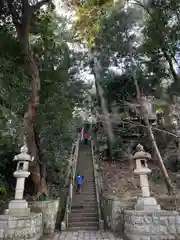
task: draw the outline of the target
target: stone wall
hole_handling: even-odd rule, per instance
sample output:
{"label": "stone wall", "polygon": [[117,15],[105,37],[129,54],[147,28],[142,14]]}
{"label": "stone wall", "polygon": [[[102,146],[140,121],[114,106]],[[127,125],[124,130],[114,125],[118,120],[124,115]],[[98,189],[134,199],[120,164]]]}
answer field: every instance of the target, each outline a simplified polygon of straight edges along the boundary
{"label": "stone wall", "polygon": [[0,215],[0,240],[21,240],[25,239],[30,240],[38,240],[42,235],[42,214],[40,213],[33,213],[26,217],[14,217],[6,215]]}
{"label": "stone wall", "polygon": [[131,240],[167,240],[180,239],[180,217],[177,212],[163,211],[151,212],[139,211],[125,210],[124,213],[124,228],[126,236]]}
{"label": "stone wall", "polygon": [[124,222],[123,217],[123,212],[126,207],[120,200],[120,199],[114,196],[109,195],[105,195],[101,197],[101,205],[103,218],[105,222],[105,227],[115,232],[121,232],[123,229]]}
{"label": "stone wall", "polygon": [[61,199],[56,199],[58,200],[42,201],[38,201],[30,202],[29,205],[31,209],[31,211],[37,213],[42,212],[43,220],[43,230],[44,234],[51,234],[54,232],[57,218],[58,211],[60,200]]}

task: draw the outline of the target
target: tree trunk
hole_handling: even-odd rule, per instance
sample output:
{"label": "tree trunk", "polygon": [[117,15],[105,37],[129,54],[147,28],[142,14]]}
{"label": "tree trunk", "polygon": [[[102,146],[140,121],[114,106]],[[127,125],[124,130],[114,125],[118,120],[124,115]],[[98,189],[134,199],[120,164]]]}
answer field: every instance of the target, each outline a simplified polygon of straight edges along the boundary
{"label": "tree trunk", "polygon": [[163,53],[169,65],[170,71],[174,79],[174,82],[177,83],[179,79],[174,69],[173,63],[171,58],[165,48],[162,48]]}
{"label": "tree trunk", "polygon": [[173,186],[169,176],[163,162],[163,160],[162,158],[156,142],[152,129],[149,123],[149,118],[148,120],[147,114],[141,99],[141,95],[138,83],[134,76],[134,83],[136,88],[137,96],[137,100],[141,108],[141,113],[144,120],[145,124],[146,125],[148,129],[149,137],[152,143],[152,145],[156,154],[159,166],[160,169],[165,181],[167,189],[169,193],[173,190]]}
{"label": "tree trunk", "polygon": [[37,155],[39,162],[40,178],[39,185],[38,183],[37,190],[37,198],[42,195],[49,196],[48,185],[47,187],[46,176],[46,161],[45,156],[41,148],[40,138],[36,128],[34,124],[33,128],[34,130],[35,141],[37,149]]}
{"label": "tree trunk", "polygon": [[131,147],[128,147],[127,150],[129,164],[129,168],[131,173],[132,178],[131,178],[133,186],[135,189],[137,188],[134,176],[134,174],[133,169],[134,171],[133,158],[132,151]]}
{"label": "tree trunk", "polygon": [[34,125],[36,118],[36,116],[37,108],[39,104],[39,100],[40,82],[39,70],[36,63],[29,46],[22,45],[24,50],[23,52],[24,54],[24,61],[26,69],[30,76],[32,80],[31,83],[31,90],[32,88],[31,97],[31,102],[29,103],[27,111],[24,116],[24,134],[27,144],[29,152],[29,153],[33,158],[34,156],[34,161],[30,164],[30,168],[31,176],[33,183],[34,183],[35,195],[38,194],[39,197],[42,193],[43,194],[47,195],[46,180],[42,175],[42,173],[46,170],[41,170],[45,168],[44,167],[41,161],[42,159],[38,157],[40,156],[38,147],[40,146],[36,138],[37,138],[36,133],[34,130]]}
{"label": "tree trunk", "polygon": [[163,111],[164,109],[164,122],[165,126],[169,127],[172,126],[172,120],[171,113],[171,109],[170,105],[165,105]]}
{"label": "tree trunk", "polygon": [[114,140],[114,137],[111,123],[109,118],[109,114],[106,102],[104,98],[104,93],[100,83],[101,75],[100,76],[101,68],[100,64],[99,62],[95,55],[94,57],[91,52],[91,50],[89,47],[89,55],[90,59],[93,63],[93,67],[92,65],[95,81],[96,90],[97,94],[97,97],[100,101],[100,105],[102,112],[104,116],[104,123],[108,138],[110,155],[111,155],[110,157],[112,160],[112,147],[111,147]]}

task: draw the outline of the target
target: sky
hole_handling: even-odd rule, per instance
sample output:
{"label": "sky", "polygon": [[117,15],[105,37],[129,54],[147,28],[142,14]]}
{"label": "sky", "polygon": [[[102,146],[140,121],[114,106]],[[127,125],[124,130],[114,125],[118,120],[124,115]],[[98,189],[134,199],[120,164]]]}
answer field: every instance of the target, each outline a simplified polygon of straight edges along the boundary
{"label": "sky", "polygon": [[70,10],[72,11],[70,11],[65,5],[66,4],[63,4],[61,0],[53,0],[55,1],[56,9],[57,13],[62,16],[67,17],[69,19],[74,20],[76,19],[76,15],[75,11]]}

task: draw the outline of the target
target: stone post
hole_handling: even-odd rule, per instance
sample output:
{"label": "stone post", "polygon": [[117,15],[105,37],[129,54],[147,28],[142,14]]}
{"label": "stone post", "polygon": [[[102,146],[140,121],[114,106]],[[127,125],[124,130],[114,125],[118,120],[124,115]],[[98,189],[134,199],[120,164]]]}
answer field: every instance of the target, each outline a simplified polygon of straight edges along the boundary
{"label": "stone post", "polygon": [[29,177],[30,173],[28,170],[29,162],[33,160],[29,154],[28,153],[28,149],[26,145],[25,144],[22,148],[21,146],[21,153],[17,155],[14,157],[14,161],[17,161],[17,168],[13,175],[17,178],[16,184],[15,195],[15,200],[10,201],[9,204],[9,209],[4,213],[9,214],[16,216],[25,216],[29,215],[30,211],[27,201],[23,199],[24,189],[25,182],[25,178]]}
{"label": "stone post", "polygon": [[140,176],[140,184],[142,193],[142,197],[138,199],[137,203],[135,207],[136,210],[145,210],[149,211],[156,210],[160,210],[160,207],[157,203],[156,199],[150,196],[150,192],[148,178],[148,174],[152,172],[151,171],[148,167],[147,162],[147,160],[151,159],[151,155],[149,153],[145,152],[143,146],[139,144],[137,147],[137,151],[133,157],[133,158],[136,162],[136,168],[134,171],[134,173]]}

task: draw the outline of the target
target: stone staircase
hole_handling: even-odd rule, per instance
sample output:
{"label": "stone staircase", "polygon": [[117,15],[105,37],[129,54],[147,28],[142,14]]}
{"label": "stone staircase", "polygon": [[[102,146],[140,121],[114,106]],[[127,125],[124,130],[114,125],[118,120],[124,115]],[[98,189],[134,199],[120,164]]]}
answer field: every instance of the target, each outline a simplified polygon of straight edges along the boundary
{"label": "stone staircase", "polygon": [[76,231],[77,230],[98,230],[98,207],[96,198],[96,194],[94,176],[92,160],[91,149],[90,144],[86,146],[84,146],[82,141],[79,147],[79,156],[77,164],[77,173],[78,173],[82,176],[84,176],[84,182],[81,189],[81,193],[79,194],[76,193],[76,189],[74,189],[72,203],[71,212],[69,216],[68,230]]}

